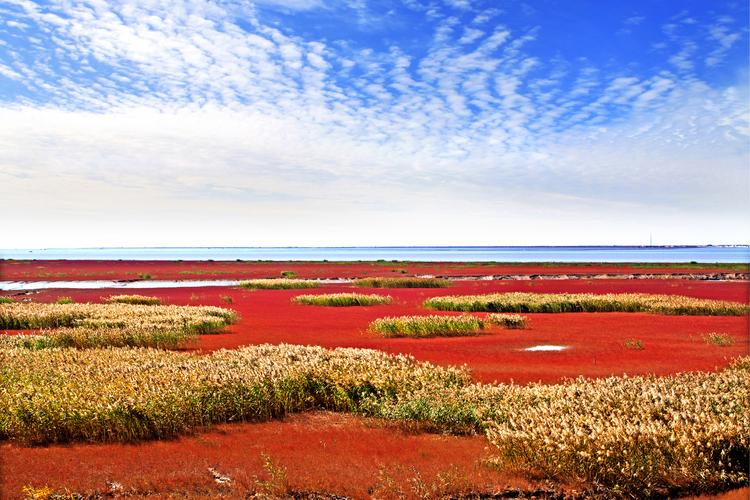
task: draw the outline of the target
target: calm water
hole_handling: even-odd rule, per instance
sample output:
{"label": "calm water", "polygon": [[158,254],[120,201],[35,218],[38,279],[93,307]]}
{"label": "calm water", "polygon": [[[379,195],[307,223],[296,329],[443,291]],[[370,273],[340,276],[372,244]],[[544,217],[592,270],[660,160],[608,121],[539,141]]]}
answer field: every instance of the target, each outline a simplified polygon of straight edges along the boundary
{"label": "calm water", "polygon": [[480,262],[494,261],[499,262],[725,262],[750,262],[750,248],[746,247],[310,247],[266,248],[254,247],[218,248],[65,248],[0,250],[0,258],[9,259],[154,260],[305,260],[320,261],[395,260],[465,262],[469,261]]}
{"label": "calm water", "polygon": [[308,261],[372,261],[376,260],[445,261],[463,262],[470,261],[525,262],[692,262],[750,262],[750,247],[576,247],[298,247],[276,248],[245,247],[187,248],[97,248],[75,249],[24,249],[0,250],[0,258],[9,259],[134,260],[260,260],[283,261],[293,260]]}
{"label": "calm water", "polygon": [[[129,289],[183,288],[200,287],[220,287],[237,286],[242,280],[147,280],[129,281],[107,280],[87,280],[61,281],[0,281],[0,291],[17,291],[51,289],[108,289],[112,288]],[[336,284],[349,283],[351,280],[339,279],[320,279],[319,282],[325,284]]]}

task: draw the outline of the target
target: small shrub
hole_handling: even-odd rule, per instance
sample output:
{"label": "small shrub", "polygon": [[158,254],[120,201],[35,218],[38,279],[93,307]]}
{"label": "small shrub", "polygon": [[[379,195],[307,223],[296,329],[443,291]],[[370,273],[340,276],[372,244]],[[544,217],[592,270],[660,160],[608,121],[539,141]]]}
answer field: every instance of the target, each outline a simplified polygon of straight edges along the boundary
{"label": "small shrub", "polygon": [[114,295],[116,296],[111,296],[105,299],[105,302],[110,303],[120,303],[140,305],[157,305],[161,304],[161,300],[157,297],[150,296],[136,295]]}
{"label": "small shrub", "polygon": [[288,279],[292,279],[297,277],[297,273],[293,271],[282,271],[280,274],[281,277],[284,278]]}
{"label": "small shrub", "polygon": [[308,295],[295,296],[292,300],[293,302],[306,305],[329,306],[339,307],[352,306],[365,306],[387,304],[392,302],[392,297],[374,294],[340,293],[334,294]]}
{"label": "small shrub", "polygon": [[250,289],[289,289],[312,288],[316,288],[321,284],[315,280],[297,280],[280,278],[282,279],[257,279],[241,281],[238,286]]}
{"label": "small shrub", "polygon": [[13,298],[9,297],[0,296],[0,304],[13,303],[16,301]]}
{"label": "small shrub", "polygon": [[625,340],[624,345],[626,349],[635,350],[643,350],[643,345],[641,340],[639,339],[629,339]]}
{"label": "small shrub", "polygon": [[62,297],[58,297],[55,303],[58,304],[74,304],[75,302],[76,301],[72,298],[68,296],[60,296]]}
{"label": "small shrub", "polygon": [[148,273],[139,273],[139,278],[143,280],[148,280],[152,279],[152,276]]}
{"label": "small shrub", "polygon": [[365,278],[354,280],[353,284],[358,287],[377,288],[440,288],[450,286],[450,281],[445,279],[439,278],[398,277],[388,277],[384,278],[375,277],[371,278]]}
{"label": "small shrub", "polygon": [[484,328],[484,322],[478,317],[469,315],[453,316],[444,316],[433,315],[429,316],[412,316],[388,317],[377,319],[370,324],[370,330],[386,337],[419,337],[417,338],[440,336],[462,336],[475,335]]}
{"label": "small shrub", "polygon": [[287,469],[282,465],[276,464],[270,456],[261,452],[261,459],[263,463],[263,468],[268,478],[267,480],[256,479],[256,487],[261,493],[275,497],[280,496],[285,496],[289,491],[287,476]]}
{"label": "small shrub", "polygon": [[721,347],[725,347],[730,346],[734,344],[734,339],[729,335],[725,333],[720,333],[712,332],[704,335],[704,340],[706,343],[715,345]]}
{"label": "small shrub", "polygon": [[233,303],[233,298],[230,296],[227,295],[223,295],[222,294],[221,299],[224,303],[231,304]]}

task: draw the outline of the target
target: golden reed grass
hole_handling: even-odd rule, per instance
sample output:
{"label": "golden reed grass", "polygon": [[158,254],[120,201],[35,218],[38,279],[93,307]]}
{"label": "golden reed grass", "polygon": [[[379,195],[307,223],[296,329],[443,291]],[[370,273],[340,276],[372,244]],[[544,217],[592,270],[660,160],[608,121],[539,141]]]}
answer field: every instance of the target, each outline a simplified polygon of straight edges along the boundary
{"label": "golden reed grass", "polygon": [[423,302],[425,307],[438,310],[451,311],[540,313],[591,312],[641,312],[676,315],[744,315],[750,313],[750,306],[742,303],[671,295],[658,295],[634,293],[610,294],[570,294],[566,293],[550,294],[513,292],[498,294],[434,297]]}
{"label": "golden reed grass", "polygon": [[392,302],[392,297],[388,296],[373,294],[343,293],[334,293],[335,294],[300,295],[293,298],[292,301],[299,304],[308,305],[341,307],[352,306],[364,306],[388,304]]}
{"label": "golden reed grass", "polygon": [[165,348],[180,347],[195,340],[197,335],[219,331],[237,318],[232,310],[212,306],[140,305],[118,303],[108,304],[64,304],[12,303],[0,305],[0,328],[11,329],[39,329],[38,334],[31,336],[26,335],[0,336],[0,344],[30,348],[59,347],[147,346]]}

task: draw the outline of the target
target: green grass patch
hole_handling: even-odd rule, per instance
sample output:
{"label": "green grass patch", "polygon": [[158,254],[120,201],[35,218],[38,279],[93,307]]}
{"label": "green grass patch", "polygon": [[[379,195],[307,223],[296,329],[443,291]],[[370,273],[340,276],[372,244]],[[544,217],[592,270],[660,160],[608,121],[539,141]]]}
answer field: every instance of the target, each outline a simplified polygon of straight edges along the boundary
{"label": "green grass patch", "polygon": [[392,302],[392,297],[374,294],[342,293],[337,293],[333,294],[305,295],[295,296],[292,301],[299,304],[309,305],[341,307],[350,306],[366,306],[388,304]]}
{"label": "green grass patch", "polygon": [[161,299],[157,297],[140,295],[116,295],[105,298],[105,303],[119,303],[141,305],[157,305],[161,304]]}
{"label": "green grass patch", "polygon": [[423,303],[425,307],[438,310],[451,311],[480,312],[555,313],[582,312],[642,312],[675,315],[705,315],[738,316],[748,314],[750,306],[740,303],[672,295],[628,294],[550,294],[514,292],[512,293],[459,296],[447,296],[430,298]]}
{"label": "green grass patch", "polygon": [[0,304],[16,303],[14,302],[16,302],[13,298],[9,297],[0,296]]}
{"label": "green grass patch", "polygon": [[240,282],[238,286],[250,289],[293,289],[316,288],[320,286],[319,282],[315,280],[289,279],[280,278],[278,279],[258,279],[248,280]]}
{"label": "green grass patch", "polygon": [[359,287],[376,288],[441,288],[450,286],[450,281],[442,278],[397,277],[373,277],[371,278],[363,278],[352,281],[354,285]]}
{"label": "green grass patch", "polygon": [[67,304],[74,304],[75,300],[72,298],[68,296],[61,296],[56,299],[55,303],[60,305]]}

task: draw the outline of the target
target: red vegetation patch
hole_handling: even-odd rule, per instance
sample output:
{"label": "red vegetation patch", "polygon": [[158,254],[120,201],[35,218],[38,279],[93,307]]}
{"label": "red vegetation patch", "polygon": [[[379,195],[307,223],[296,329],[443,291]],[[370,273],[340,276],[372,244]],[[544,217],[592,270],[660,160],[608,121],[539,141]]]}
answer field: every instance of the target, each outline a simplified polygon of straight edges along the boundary
{"label": "red vegetation patch", "polygon": [[[431,498],[450,492],[439,487],[447,482],[460,491],[497,491],[509,485],[526,489],[532,487],[525,480],[491,468],[482,463],[491,453],[483,436],[463,437],[405,433],[394,425],[347,415],[318,412],[290,416],[283,421],[259,423],[222,425],[210,432],[171,441],[147,442],[135,445],[105,444],[82,444],[28,448],[6,444],[0,446],[3,459],[0,491],[2,498],[21,498],[22,486],[48,487],[75,492],[107,492],[115,481],[126,491],[161,493],[174,492],[219,492],[238,497],[247,492],[260,491],[277,494],[292,491],[325,492],[361,498],[370,496],[394,498],[401,492],[412,498],[425,491]],[[231,479],[231,486],[219,486],[208,468]]]}
{"label": "red vegetation patch", "polygon": [[628,264],[547,264],[543,265],[530,263],[506,264],[459,263],[453,262],[418,262],[414,263],[396,262],[356,262],[350,263],[314,262],[155,261],[32,260],[0,260],[0,279],[18,281],[41,280],[87,280],[106,279],[110,280],[141,279],[147,275],[152,279],[239,279],[280,277],[282,272],[294,272],[299,278],[348,278],[372,276],[428,275],[451,276],[584,274],[680,274],[728,272],[737,272],[731,268],[709,267],[703,268],[639,267]]}
{"label": "red vegetation patch", "polygon": [[[749,283],[672,280],[574,280],[568,281],[486,281],[460,282],[447,289],[355,289],[359,292],[392,295],[393,304],[364,307],[323,307],[292,304],[291,298],[302,293],[329,293],[355,290],[351,286],[333,285],[314,290],[254,290],[228,288],[154,289],[142,293],[160,297],[164,303],[223,306],[237,310],[242,318],[222,334],[201,336],[198,348],[206,351],[267,342],[374,348],[441,364],[467,364],[478,381],[555,382],[565,377],[655,373],[660,375],[689,370],[711,370],[726,366],[733,357],[749,354],[748,317],[667,316],[621,313],[531,314],[529,330],[491,329],[488,334],[475,337],[420,339],[386,339],[367,332],[367,325],[377,317],[429,313],[420,306],[428,296],[519,291],[546,292],[637,292],[674,294],[750,303]],[[210,432],[172,441],[150,442],[137,445],[77,445],[24,448],[8,444],[0,445],[0,498],[20,498],[23,485],[83,492],[107,492],[107,481],[120,483],[126,491],[149,492],[226,493],[231,497],[257,489],[278,493],[284,489],[326,492],[362,497],[419,496],[418,487],[436,497],[442,480],[470,491],[495,491],[508,486],[530,488],[523,479],[489,469],[481,463],[491,453],[483,437],[453,437],[424,434],[406,434],[389,425],[344,415],[316,413],[291,416],[281,422],[223,425]],[[130,277],[127,273],[148,272],[159,278],[187,277],[158,273],[167,271],[141,267],[141,263],[118,263],[110,275],[85,275],[81,272],[103,272],[113,263],[93,263],[88,267],[58,267],[80,279]],[[46,290],[16,297],[49,303],[67,295],[79,302],[98,302],[122,289],[103,290]],[[310,265],[310,275],[284,264],[253,265],[258,274],[245,274],[241,277],[276,276],[283,270],[296,270],[303,278],[330,275],[331,266]],[[734,344],[725,348],[706,343],[702,336],[710,332],[727,333],[734,339]],[[540,344],[566,345],[569,349],[559,352],[524,352],[519,349]],[[336,267],[357,276],[366,269],[384,270],[367,265]],[[218,486],[209,468],[232,479],[232,486]],[[642,350],[626,347],[627,340],[641,340]],[[30,279],[5,274],[2,279]],[[270,481],[274,470],[280,481]],[[423,268],[423,274],[440,274]],[[482,267],[482,274],[495,273]],[[726,499],[739,498],[733,492]]]}
{"label": "red vegetation patch", "polygon": [[[388,294],[395,300],[389,305],[339,308],[293,304],[290,298],[310,290],[251,290],[222,287],[148,290],[146,294],[160,297],[164,303],[223,306],[235,309],[242,317],[224,333],[201,336],[198,348],[205,351],[263,343],[288,343],[329,347],[359,347],[412,355],[418,359],[445,365],[468,365],[477,380],[525,383],[533,381],[554,382],[575,376],[601,377],[626,373],[630,375],[654,373],[660,375],[689,370],[712,370],[726,366],[732,358],[749,353],[748,317],[670,316],[630,313],[528,314],[530,327],[524,330],[491,329],[487,334],[474,337],[417,339],[380,337],[367,331],[370,322],[378,317],[436,313],[422,308],[421,303],[430,296],[453,294],[473,294],[509,291],[557,292],[632,292],[663,293],[748,302],[748,284],[744,282],[715,282],[672,280],[630,280],[556,281],[488,281],[460,282],[447,289],[356,289],[361,292]],[[52,302],[59,296],[70,296],[80,302],[102,300],[117,290],[46,290],[30,296],[36,301]],[[732,346],[723,347],[707,344],[702,336],[711,332],[727,333],[735,340]],[[559,352],[525,352],[524,348],[542,344],[563,345],[569,348]],[[354,290],[352,286],[332,285],[317,289],[312,293],[328,293]],[[643,349],[628,349],[625,342],[640,339]],[[232,304],[225,302],[224,297],[232,297]]]}

